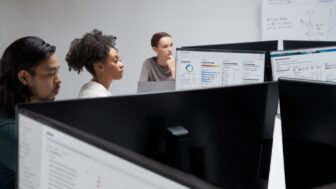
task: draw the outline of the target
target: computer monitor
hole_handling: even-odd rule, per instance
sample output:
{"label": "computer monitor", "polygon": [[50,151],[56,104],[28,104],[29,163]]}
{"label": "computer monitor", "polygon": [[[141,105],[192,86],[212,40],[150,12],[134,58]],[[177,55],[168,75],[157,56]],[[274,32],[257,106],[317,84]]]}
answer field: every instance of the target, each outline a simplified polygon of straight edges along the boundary
{"label": "computer monitor", "polygon": [[276,40],[272,41],[265,41],[245,42],[240,43],[214,44],[201,45],[189,46],[184,46],[180,48],[187,48],[206,49],[211,49],[230,50],[242,50],[261,51],[271,51],[278,50],[278,41]]}
{"label": "computer monitor", "polygon": [[266,189],[270,162],[274,122],[277,108],[278,92],[277,82],[263,83],[224,87],[156,93],[109,97],[105,98],[60,101],[49,103],[33,103],[21,105],[21,107],[54,119],[130,150],[167,165],[180,169],[221,188],[244,188]]}
{"label": "computer monitor", "polygon": [[283,40],[284,51],[285,50],[291,50],[295,49],[310,48],[321,47],[336,46],[336,41],[313,41],[295,40]]}
{"label": "computer monitor", "polygon": [[279,88],[283,143],[283,147],[286,187],[288,189],[332,189],[336,188],[336,122],[336,83],[331,82],[313,81],[279,78]]}
{"label": "computer monitor", "polygon": [[273,77],[275,81],[282,77],[304,79],[316,80],[327,81],[336,81],[336,45],[331,47],[327,47],[315,48],[292,50],[278,51],[271,52],[272,69]]}
{"label": "computer monitor", "polygon": [[226,86],[231,85],[264,82],[265,56],[265,52],[253,51],[231,51],[217,50],[195,49],[188,49],[178,48],[176,51],[176,90],[207,87]]}
{"label": "computer monitor", "polygon": [[218,44],[197,45],[195,46],[185,46],[181,48],[188,48],[205,49],[209,49],[230,50],[239,50],[258,51],[264,51],[266,52],[265,57],[265,72],[264,77],[265,81],[272,81],[271,61],[270,60],[270,51],[274,51],[278,50],[278,42],[277,40],[274,40],[270,41],[262,41],[246,42],[238,43]]}
{"label": "computer monitor", "polygon": [[138,84],[137,89],[137,93],[144,93],[157,92],[161,92],[174,91],[175,89],[175,80],[169,80],[167,81],[139,81]]}
{"label": "computer monitor", "polygon": [[18,188],[21,189],[71,189],[95,189],[105,188],[134,189],[145,188],[160,189],[164,188],[169,189],[176,188],[180,189],[193,188],[216,188],[191,176],[143,157],[133,152],[84,132],[41,115],[21,108],[18,114],[18,138],[19,142],[18,179]]}

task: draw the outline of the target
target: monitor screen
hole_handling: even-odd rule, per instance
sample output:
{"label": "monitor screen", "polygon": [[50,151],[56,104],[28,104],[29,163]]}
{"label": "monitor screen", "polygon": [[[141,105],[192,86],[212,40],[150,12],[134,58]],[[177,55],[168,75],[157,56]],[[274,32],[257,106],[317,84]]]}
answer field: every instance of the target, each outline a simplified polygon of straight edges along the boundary
{"label": "monitor screen", "polygon": [[295,49],[308,48],[321,47],[336,46],[336,41],[313,41],[295,40],[284,40],[283,42],[284,50],[290,50]]}
{"label": "monitor screen", "polygon": [[[50,119],[43,119],[43,116],[25,110],[21,110],[18,115],[19,135],[19,147],[18,188],[21,189],[90,189],[102,189],[106,188],[121,189],[134,189],[145,188],[160,189],[164,188],[169,189],[173,188],[184,189],[191,187],[190,183],[182,180],[187,175],[182,175],[179,182],[168,177],[159,174],[145,167],[145,162],[140,163],[142,157],[137,157],[130,152],[115,145],[103,141],[72,128],[61,125],[59,123],[50,121]],[[171,172],[171,178],[174,174],[177,177],[180,173]],[[156,171],[160,170],[158,165],[154,164]]]}
{"label": "monitor screen", "polygon": [[282,130],[285,174],[286,186],[287,189],[332,189],[336,188],[336,122],[336,84],[332,82],[279,78],[279,90]]}
{"label": "monitor screen", "polygon": [[275,81],[281,77],[292,78],[313,80],[330,81],[336,81],[336,46],[331,47],[314,48],[294,50],[278,51],[271,52],[272,69],[273,77]]}
{"label": "monitor screen", "polygon": [[[275,116],[278,102],[278,90],[276,82],[261,83],[244,85],[169,92],[109,97],[105,98],[60,101],[49,103],[38,103],[22,104],[20,108],[25,108],[67,124],[91,134],[99,137],[169,166],[175,167],[222,188],[236,188],[265,189],[267,185]],[[167,139],[167,129],[183,127],[177,134],[189,133],[186,137],[182,137],[176,140],[179,147],[169,148],[175,144]],[[178,157],[183,166],[177,164],[171,157]]]}
{"label": "monitor screen", "polygon": [[240,84],[255,83],[259,83],[264,81],[265,57],[265,52],[230,51],[195,49],[177,49],[176,54],[176,90],[198,88],[207,87],[224,86]]}
{"label": "monitor screen", "polygon": [[261,41],[247,42],[237,43],[217,44],[198,45],[194,46],[185,46],[181,48],[189,48],[204,49],[208,49],[229,50],[239,50],[258,51],[264,51],[266,52],[265,57],[265,67],[264,80],[267,81],[272,81],[271,63],[270,58],[270,51],[274,51],[278,50],[278,41],[276,40],[273,40],[269,41]]}

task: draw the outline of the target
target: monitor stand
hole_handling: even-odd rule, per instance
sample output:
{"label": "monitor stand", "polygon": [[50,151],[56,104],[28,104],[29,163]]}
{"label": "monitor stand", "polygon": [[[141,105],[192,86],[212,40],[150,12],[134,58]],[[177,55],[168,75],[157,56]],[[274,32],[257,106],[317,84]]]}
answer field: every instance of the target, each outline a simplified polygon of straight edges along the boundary
{"label": "monitor stand", "polygon": [[166,128],[167,148],[168,159],[168,163],[172,166],[185,172],[190,173],[190,140],[189,131],[182,126],[177,126],[173,127],[170,127]]}

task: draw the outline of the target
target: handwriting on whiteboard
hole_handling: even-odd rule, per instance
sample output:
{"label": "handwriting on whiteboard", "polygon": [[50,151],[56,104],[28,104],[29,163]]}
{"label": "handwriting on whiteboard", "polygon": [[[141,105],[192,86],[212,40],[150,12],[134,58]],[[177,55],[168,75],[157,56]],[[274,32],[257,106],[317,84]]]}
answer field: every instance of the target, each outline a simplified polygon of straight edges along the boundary
{"label": "handwriting on whiteboard", "polygon": [[262,6],[261,29],[262,39],[265,40],[287,39],[302,40],[336,40],[336,0],[263,0]]}
{"label": "handwriting on whiteboard", "polygon": [[266,26],[266,30],[275,30],[288,29],[293,28],[293,22],[289,19],[291,18],[283,17],[271,17],[266,19],[267,23]]}

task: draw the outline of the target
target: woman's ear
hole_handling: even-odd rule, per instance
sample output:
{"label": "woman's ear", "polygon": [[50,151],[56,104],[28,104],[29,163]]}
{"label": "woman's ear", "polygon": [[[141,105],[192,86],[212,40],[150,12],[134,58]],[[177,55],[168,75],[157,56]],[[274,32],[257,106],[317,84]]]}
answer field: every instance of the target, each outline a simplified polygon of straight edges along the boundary
{"label": "woman's ear", "polygon": [[157,52],[157,47],[152,47],[153,50],[156,54]]}
{"label": "woman's ear", "polygon": [[104,69],[104,64],[100,62],[96,62],[98,63],[93,64],[94,70],[99,71],[105,70]]}
{"label": "woman's ear", "polygon": [[19,80],[23,85],[27,85],[29,84],[29,80],[31,76],[29,72],[25,70],[21,70],[19,71],[17,76]]}

